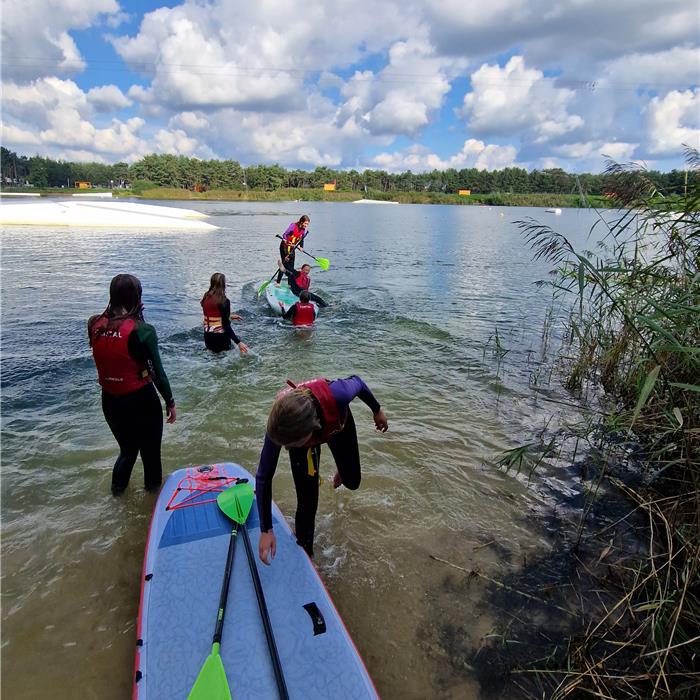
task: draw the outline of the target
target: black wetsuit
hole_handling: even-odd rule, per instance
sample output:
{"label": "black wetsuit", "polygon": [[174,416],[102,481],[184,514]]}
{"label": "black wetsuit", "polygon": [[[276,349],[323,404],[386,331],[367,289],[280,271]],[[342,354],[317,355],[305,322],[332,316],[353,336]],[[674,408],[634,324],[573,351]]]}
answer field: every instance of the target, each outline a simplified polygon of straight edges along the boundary
{"label": "black wetsuit", "polygon": [[[140,323],[130,334],[128,340],[128,351],[133,360],[147,362],[152,382],[130,393],[117,395],[102,389],[102,407],[105,418],[120,448],[120,453],[113,467],[112,480],[112,493],[118,495],[126,489],[137,457],[141,455],[144,471],[144,481],[146,490],[157,490],[162,481],[161,445],[163,426],[163,412],[156,388],[169,407],[174,405],[173,395],[159,355],[156,331],[150,324]],[[92,318],[88,325],[88,334],[91,326]]]}
{"label": "black wetsuit", "polygon": [[224,303],[218,306],[221,314],[221,320],[224,332],[204,332],[204,338],[206,347],[212,352],[216,353],[231,350],[231,341],[238,346],[240,340],[231,326],[230,319],[231,311],[230,302],[227,298]]}

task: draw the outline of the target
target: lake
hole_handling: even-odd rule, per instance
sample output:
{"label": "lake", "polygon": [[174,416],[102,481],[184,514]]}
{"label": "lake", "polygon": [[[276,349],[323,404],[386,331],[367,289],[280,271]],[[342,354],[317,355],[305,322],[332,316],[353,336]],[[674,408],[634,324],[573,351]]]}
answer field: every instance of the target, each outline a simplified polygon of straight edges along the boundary
{"label": "lake", "polygon": [[[381,694],[387,698],[478,698],[482,687],[468,660],[493,630],[496,613],[484,600],[485,584],[431,558],[430,554],[496,579],[550,548],[542,513],[566,498],[571,485],[563,476],[535,489],[526,477],[495,467],[497,457],[572,413],[569,398],[550,374],[550,361],[541,336],[552,294],[534,283],[547,277],[550,265],[535,261],[514,221],[533,216],[583,245],[597,215],[573,208],[556,217],[543,209],[287,202],[197,202],[219,231],[181,232],[6,228],[2,234],[2,691],[7,698],[125,698],[130,696],[142,559],[154,497],[144,492],[140,460],[124,498],[110,496],[110,478],[117,447],[100,411],[100,394],[86,333],[86,318],[105,309],[111,277],[125,271],[142,280],[146,320],[157,328],[164,365],[177,403],[177,422],[164,428],[163,459],[165,473],[183,466],[233,460],[255,472],[270,404],[285,381],[360,374],[374,392],[389,419],[389,433],[376,434],[369,409],[357,400],[353,405],[363,462],[363,483],[355,493],[322,485],[317,523],[316,564]],[[311,336],[300,337],[274,316],[255,290],[275,272],[279,234],[304,212],[312,218],[306,249],[331,261],[329,271],[314,270],[312,288],[329,302]],[[204,349],[199,302],[213,272],[225,272],[232,307],[245,318],[233,326],[252,351],[249,356],[214,356]],[[284,513],[294,515],[295,497],[291,473],[283,454],[274,483],[274,497]],[[327,448],[322,458],[321,477],[328,480],[335,470]]]}

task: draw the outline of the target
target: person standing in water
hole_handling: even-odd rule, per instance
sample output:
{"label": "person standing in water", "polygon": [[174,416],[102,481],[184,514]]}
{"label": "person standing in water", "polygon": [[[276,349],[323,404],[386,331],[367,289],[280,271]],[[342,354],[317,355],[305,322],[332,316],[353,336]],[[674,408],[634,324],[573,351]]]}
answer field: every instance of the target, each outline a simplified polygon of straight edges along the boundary
{"label": "person standing in water", "polygon": [[[308,228],[310,224],[310,218],[306,215],[302,215],[298,221],[291,224],[289,226],[282,235],[282,240],[280,244],[280,257],[283,267],[294,270],[296,249],[303,251],[303,243],[308,233]],[[277,274],[276,284],[279,285],[282,279],[283,269]]]}
{"label": "person standing in water", "polygon": [[292,388],[280,391],[268,416],[267,429],[256,475],[256,498],[260,521],[259,557],[263,563],[270,564],[276,553],[276,539],[272,529],[272,483],[282,446],[288,450],[297,497],[295,528],[297,542],[312,558],[315,523],[319,492],[319,468],[321,445],[327,443],[333,456],[337,469],[333,479],[334,488],[343,485],[354,491],[360,486],[361,476],[359,449],[355,424],[349,405],[357,396],[371,409],[376,429],[384,433],[388,428],[387,419],[379,403],[363,380],[357,374],[344,379],[314,379],[295,386],[288,381]]}
{"label": "person standing in water", "polygon": [[[313,325],[316,317],[316,307],[310,303],[310,296],[308,291],[302,290],[299,295],[300,300],[290,307],[283,315],[284,320],[291,320],[294,326],[304,326],[309,327]],[[283,305],[280,301],[280,306],[284,309]]]}
{"label": "person standing in water", "polygon": [[248,353],[248,346],[238,338],[231,325],[230,320],[241,320],[241,316],[237,314],[232,315],[230,302],[225,293],[225,275],[221,273],[213,273],[210,282],[210,287],[201,300],[204,317],[204,334],[205,344],[208,349],[215,353],[227,351],[231,348],[231,341],[237,345],[241,354]]}
{"label": "person standing in water", "polygon": [[111,488],[113,495],[120,495],[127,487],[136,459],[140,453],[143,464],[145,489],[156,492],[162,481],[161,446],[163,427],[163,411],[156,389],[165,400],[168,424],[176,421],[176,410],[171,388],[161,362],[156,331],[152,326],[144,322],[141,283],[134,275],[120,274],[111,279],[109,304],[103,313],[90,318],[88,322],[88,336],[102,391],[102,407],[105,418],[120,448],[120,453],[113,468]]}

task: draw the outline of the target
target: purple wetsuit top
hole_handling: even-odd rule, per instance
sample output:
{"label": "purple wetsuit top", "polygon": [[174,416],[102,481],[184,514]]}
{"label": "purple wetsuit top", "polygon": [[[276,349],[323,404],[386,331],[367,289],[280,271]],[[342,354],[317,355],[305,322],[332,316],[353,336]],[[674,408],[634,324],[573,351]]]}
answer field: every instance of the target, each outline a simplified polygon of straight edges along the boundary
{"label": "purple wetsuit top", "polygon": [[[267,532],[272,529],[271,505],[272,501],[272,480],[276,470],[281,447],[273,442],[266,434],[256,475],[256,498],[261,526],[261,532]],[[338,405],[341,415],[355,397],[359,397],[375,414],[380,410],[380,405],[364,381],[358,375],[353,375],[345,379],[337,379],[329,382],[329,388]]]}

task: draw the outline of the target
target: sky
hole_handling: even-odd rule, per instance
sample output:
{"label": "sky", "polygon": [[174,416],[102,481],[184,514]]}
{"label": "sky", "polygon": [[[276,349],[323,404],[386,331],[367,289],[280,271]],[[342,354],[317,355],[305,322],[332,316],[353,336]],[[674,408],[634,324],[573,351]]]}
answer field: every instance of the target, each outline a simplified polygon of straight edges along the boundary
{"label": "sky", "polygon": [[154,0],[2,0],[2,145],[18,153],[72,161],[133,162],[152,152],[238,161],[244,166],[277,163],[288,168],[380,169],[392,172],[475,167],[480,169],[560,167],[570,172],[601,172],[607,157],[662,170],[683,167],[684,144],[700,149],[700,4],[695,0],[379,0],[189,0],[166,3]]}

